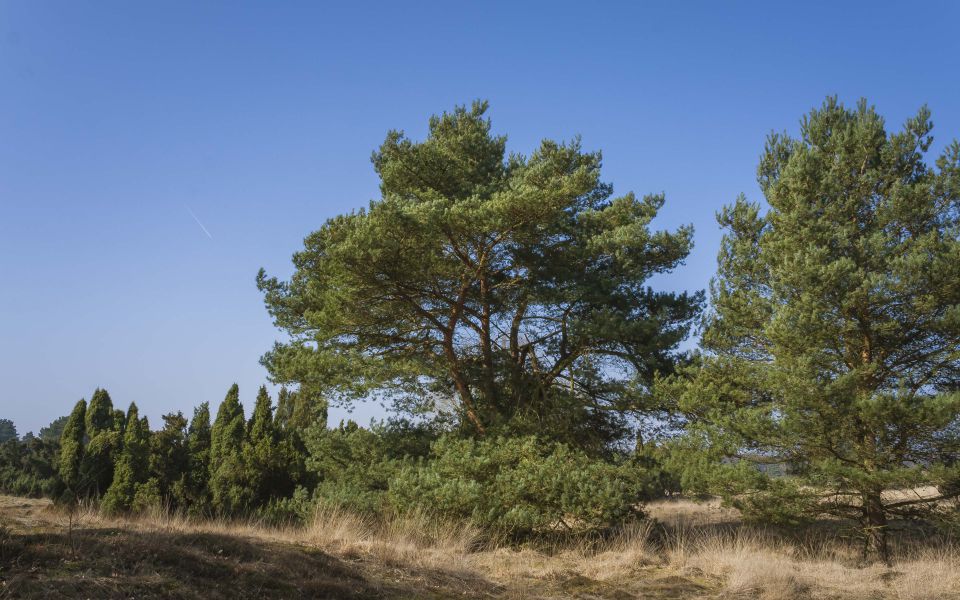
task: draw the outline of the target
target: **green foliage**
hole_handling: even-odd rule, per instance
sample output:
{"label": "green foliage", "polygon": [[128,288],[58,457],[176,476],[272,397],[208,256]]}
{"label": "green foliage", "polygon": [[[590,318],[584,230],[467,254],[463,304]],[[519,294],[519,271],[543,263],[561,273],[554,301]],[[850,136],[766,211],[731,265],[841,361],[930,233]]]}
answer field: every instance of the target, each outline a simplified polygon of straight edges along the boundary
{"label": "green foliage", "polygon": [[83,479],[88,482],[91,494],[98,496],[106,492],[112,482],[115,460],[115,453],[119,452],[122,442],[122,429],[115,426],[113,402],[106,390],[97,388],[91,398],[85,416],[86,437],[87,441],[82,465]]}
{"label": "green foliage", "polygon": [[308,430],[305,441],[309,454],[305,464],[316,480],[315,498],[325,503],[341,506],[356,512],[372,514],[381,513],[385,507],[385,495],[391,478],[395,473],[397,456],[390,453],[391,449],[377,432],[359,427],[354,421],[348,421],[331,430],[317,426]]}
{"label": "green foliage", "polygon": [[232,454],[237,453],[245,436],[245,425],[243,409],[239,399],[239,388],[237,384],[233,384],[218,409],[217,415],[211,431],[211,445],[210,450],[211,468],[215,470]]}
{"label": "green foliage", "polygon": [[83,462],[81,466],[82,477],[89,489],[89,495],[98,496],[105,492],[111,485],[116,457],[122,446],[122,432],[111,429],[102,429],[92,436],[88,434],[88,440],[84,453]]}
{"label": "green foliage", "polygon": [[81,466],[84,453],[86,400],[80,399],[75,406],[63,428],[60,440],[60,453],[58,463],[58,471],[65,487],[65,491],[73,501],[85,495],[86,490],[82,476]]}
{"label": "green foliage", "polygon": [[39,437],[29,433],[18,439],[12,438],[0,444],[0,491],[10,494],[31,497],[45,496],[60,499],[65,491],[59,472],[60,460],[60,437],[70,416],[65,416],[56,420],[49,426],[42,429]]}
{"label": "green foliage", "polygon": [[179,508],[187,505],[190,500],[188,494],[188,473],[190,469],[190,457],[188,453],[187,432],[188,422],[181,412],[167,414],[163,416],[164,425],[162,429],[152,433],[150,440],[149,468],[151,485],[156,488],[156,496],[162,500],[164,505],[173,508]]}
{"label": "green foliage", "polygon": [[289,497],[275,498],[257,512],[258,517],[269,523],[282,526],[287,525],[308,523],[314,512],[316,505],[307,488],[299,485]]}
{"label": "green foliage", "polygon": [[130,505],[130,510],[135,513],[140,513],[159,508],[164,509],[168,508],[168,504],[164,501],[165,496],[161,488],[161,484],[157,478],[150,478],[146,482],[140,483],[135,486],[135,492]]}
{"label": "green foliage", "polygon": [[681,480],[683,469],[669,462],[673,454],[668,444],[661,441],[657,443],[649,443],[645,445],[639,445],[631,457],[631,461],[644,472],[644,477],[648,484],[648,495],[652,498],[662,498],[686,492],[692,495],[696,495],[695,491],[683,487]]}
{"label": "green foliage", "polygon": [[292,391],[283,386],[279,392],[275,420],[277,429],[293,436],[297,436],[310,427],[316,425],[326,426],[328,409],[326,400],[318,392],[312,392],[305,387]]}
{"label": "green foliage", "polygon": [[0,444],[1,444],[10,440],[18,440],[19,438],[15,424],[9,419],[0,419]]}
{"label": "green foliage", "polygon": [[251,492],[251,507],[259,507],[267,504],[276,499],[289,496],[293,491],[297,479],[302,469],[303,460],[295,450],[289,438],[283,435],[274,422],[270,397],[265,387],[261,385],[250,422],[248,436],[243,448],[243,462],[246,472],[246,486]]}
{"label": "green foliage", "polygon": [[114,410],[112,400],[106,390],[97,388],[92,396],[87,409],[85,417],[85,424],[88,437],[92,438],[104,430],[109,430],[114,428]]}
{"label": "green foliage", "polygon": [[[72,502],[82,498],[102,495],[102,507],[109,512],[134,512],[157,506],[185,510],[191,514],[207,516],[215,512],[229,517],[260,512],[261,516],[293,512],[295,486],[305,482],[305,451],[298,449],[294,441],[300,439],[300,431],[288,419],[283,428],[273,416],[270,397],[261,387],[250,422],[245,424],[237,386],[232,387],[219,411],[217,427],[211,428],[209,406],[205,403],[197,408],[189,424],[181,412],[163,415],[163,428],[152,433],[145,418],[139,418],[136,405],[120,420],[105,390],[97,390],[91,403],[79,402],[70,417],[64,417],[44,430],[44,438],[26,437],[0,444],[0,491],[22,495],[53,495]],[[108,488],[102,489],[100,465],[111,471]],[[51,440],[51,431],[61,431],[65,449],[61,449],[60,440]],[[216,468],[211,460],[216,437]],[[214,505],[213,490],[218,490],[218,504]],[[314,420],[316,427],[323,427],[323,420]]]}
{"label": "green foliage", "polygon": [[624,415],[639,408],[632,400],[644,396],[627,389],[645,390],[655,371],[671,371],[678,343],[685,338],[701,297],[655,292],[645,285],[650,276],[674,269],[690,251],[692,230],[685,226],[675,232],[651,231],[649,226],[664,202],[663,195],[613,197],[611,186],[600,181],[601,155],[582,151],[578,140],[563,144],[545,140],[531,156],[505,155],[505,137],[493,135],[484,102],[430,119],[429,135],[423,142],[413,142],[400,132],[391,132],[372,159],[381,181],[381,197],[365,210],[332,218],[305,240],[304,249],[293,257],[296,272],[288,283],[260,274],[257,281],[273,319],[292,339],[276,346],[263,359],[274,380],[329,394],[343,402],[373,394],[389,397],[413,412],[435,409],[434,398],[451,399],[457,419],[472,433],[537,430],[540,435],[601,448],[625,435]]}
{"label": "green foliage", "polygon": [[[957,476],[960,394],[955,392],[960,370],[960,143],[950,144],[933,168],[923,161],[932,139],[929,112],[924,108],[897,133],[887,133],[883,119],[863,101],[853,110],[830,99],[802,121],[800,139],[776,133],[769,138],[757,175],[770,209],[766,213],[741,198],[718,215],[727,232],[720,249],[718,276],[712,285],[713,311],[707,318],[702,344],[706,354],[684,377],[664,382],[660,389],[687,417],[687,438],[679,447],[687,482],[737,498],[748,491],[755,509],[769,519],[778,505],[784,517],[827,513],[859,520],[871,550],[886,560],[887,518],[913,516],[931,502],[920,499],[888,501],[882,490],[939,484]],[[797,482],[772,481],[748,464],[785,461]]]}
{"label": "green foliage", "polygon": [[272,401],[265,386],[260,386],[251,418],[248,424],[248,437],[251,442],[256,443],[262,440],[269,442],[276,442],[280,434],[275,427],[273,415]]}
{"label": "green foliage", "polygon": [[150,429],[146,418],[139,418],[137,406],[132,402],[127,413],[123,441],[123,447],[116,464],[112,483],[103,498],[102,507],[108,512],[124,512],[132,509],[139,486],[147,481],[149,474]]}
{"label": "green foliage", "polygon": [[305,461],[308,453],[305,443],[306,432],[312,428],[325,429],[327,424],[328,403],[319,393],[312,392],[302,386],[294,392],[282,386],[278,394],[277,406],[274,416],[274,425],[287,447],[284,452],[288,453],[290,480],[295,484],[313,487],[315,480],[306,468]]}
{"label": "green foliage", "polygon": [[439,438],[451,431],[450,425],[441,419],[412,421],[402,417],[392,417],[382,421],[372,422],[369,429],[375,434],[380,441],[383,457],[399,460],[425,458],[430,455],[432,446]]}
{"label": "green foliage", "polygon": [[118,408],[113,411],[113,429],[118,432],[123,433],[126,425],[126,414],[120,409]]}
{"label": "green foliage", "polygon": [[439,436],[442,430],[435,421],[414,423],[404,419],[392,419],[385,422],[375,423],[369,428],[361,428],[353,421],[341,422],[337,428],[329,429],[318,423],[305,432],[305,445],[308,451],[306,466],[309,477],[308,482],[313,483],[314,499],[318,503],[343,507],[355,512],[369,514],[380,514],[389,509],[386,496],[391,481],[403,463],[428,456],[432,444]]}
{"label": "green foliage", "polygon": [[59,453],[59,446],[58,442],[35,437],[28,433],[21,440],[11,439],[0,444],[0,492],[21,496],[32,497],[48,496],[57,497],[62,490],[57,468]]}
{"label": "green foliage", "polygon": [[58,444],[64,429],[69,419],[69,415],[65,415],[56,419],[46,426],[40,429],[39,433],[39,437],[47,441],[53,442]]}
{"label": "green foliage", "polygon": [[188,459],[188,469],[184,479],[183,502],[189,506],[189,510],[195,514],[204,514],[211,509],[211,500],[208,482],[210,475],[210,453],[212,432],[211,431],[209,404],[205,402],[196,408],[188,429],[186,442]]}
{"label": "green foliage", "polygon": [[585,453],[563,444],[544,444],[534,436],[522,438],[495,438],[482,441],[444,437],[434,443],[431,460],[404,466],[390,482],[389,499],[398,510],[423,510],[456,519],[468,519],[485,528],[513,536],[563,529],[596,529],[618,523],[633,515],[649,484],[645,473],[631,463],[618,464],[591,458]]}
{"label": "green foliage", "polygon": [[246,485],[246,473],[243,461],[242,449],[246,436],[246,426],[242,406],[239,400],[239,387],[234,383],[219,408],[211,433],[209,488],[211,492],[212,507],[220,515],[240,514],[249,508],[252,497],[251,491]]}

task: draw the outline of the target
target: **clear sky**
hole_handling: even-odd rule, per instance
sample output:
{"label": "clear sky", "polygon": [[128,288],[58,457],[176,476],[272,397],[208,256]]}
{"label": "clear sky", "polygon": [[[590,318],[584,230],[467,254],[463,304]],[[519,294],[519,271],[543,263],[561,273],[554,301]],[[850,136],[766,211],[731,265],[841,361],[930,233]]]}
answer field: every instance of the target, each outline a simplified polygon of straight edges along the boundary
{"label": "clear sky", "polygon": [[[421,138],[429,115],[478,98],[490,99],[494,129],[509,136],[509,149],[527,153],[544,137],[567,139],[581,133],[585,148],[604,150],[605,177],[620,192],[666,192],[667,201],[658,226],[695,225],[697,246],[684,268],[656,285],[690,289],[705,288],[714,269],[720,233],[713,215],[740,192],[760,200],[754,169],[768,131],[796,131],[799,117],[833,93],[849,104],[864,96],[897,127],[924,102],[933,110],[937,150],[960,133],[960,2],[799,2],[451,2],[328,3],[314,2],[58,2],[0,0],[0,417],[13,418],[21,433],[36,430],[102,385],[122,407],[134,399],[155,425],[161,413],[220,401],[234,380],[248,405],[266,376],[257,359],[277,337],[253,281],[260,266],[282,277],[291,273],[289,257],[326,218],[364,205],[378,193],[369,155],[392,127]],[[362,422],[374,411],[357,411]]]}

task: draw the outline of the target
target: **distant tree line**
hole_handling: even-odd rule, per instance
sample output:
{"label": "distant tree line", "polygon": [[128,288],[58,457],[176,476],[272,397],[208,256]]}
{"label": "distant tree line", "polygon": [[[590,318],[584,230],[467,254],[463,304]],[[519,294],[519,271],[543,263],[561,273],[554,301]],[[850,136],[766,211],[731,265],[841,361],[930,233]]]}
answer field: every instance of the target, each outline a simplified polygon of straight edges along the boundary
{"label": "distant tree line", "polygon": [[[239,398],[238,386],[232,385],[212,422],[208,403],[200,404],[189,421],[180,412],[164,415],[161,429],[151,431],[146,417],[140,417],[136,404],[131,403],[126,412],[114,408],[107,390],[96,389],[89,403],[84,400],[78,402],[64,424],[56,459],[57,483],[48,490],[65,503],[97,498],[105,511],[119,513],[157,507],[199,515],[240,516],[252,514],[276,500],[291,496],[296,485],[304,480],[304,453],[294,418],[302,401],[300,395],[282,389],[275,408],[265,386],[260,388],[250,418],[246,419]],[[325,416],[317,415],[317,421],[325,424]]]}
{"label": "distant tree line", "polygon": [[[179,413],[165,416],[163,428],[152,432],[135,407],[116,411],[104,389],[77,404],[58,436],[18,438],[12,424],[1,423],[3,489],[64,499],[98,498],[106,510],[124,512],[158,505],[199,514],[303,520],[318,503],[332,503],[370,514],[417,509],[473,521],[489,530],[516,536],[579,529],[606,529],[640,516],[644,500],[675,492],[719,495],[750,519],[792,527],[823,516],[837,517],[862,535],[864,555],[889,560],[888,532],[903,519],[920,518],[947,528],[960,521],[956,507],[960,489],[960,142],[949,143],[932,165],[926,159],[933,141],[929,110],[922,109],[895,133],[865,101],[850,109],[831,97],[801,120],[800,135],[771,134],[757,169],[764,205],[740,198],[717,215],[725,231],[709,295],[655,291],[648,281],[681,265],[692,247],[693,228],[651,229],[665,195],[618,195],[600,177],[601,155],[583,151],[580,142],[545,141],[529,156],[506,153],[506,137],[494,135],[482,102],[431,118],[427,139],[417,142],[394,130],[372,157],[382,193],[368,208],[330,219],[305,239],[286,282],[260,271],[257,280],[268,310],[286,337],[262,358],[273,382],[283,386],[275,406],[263,388],[247,420],[234,385],[212,421],[204,403],[189,422]],[[326,407],[373,398],[392,403],[393,417],[364,429],[350,422],[327,428]],[[679,346],[696,326],[702,334],[699,350],[685,353]],[[889,490],[924,488],[924,494],[890,495]]]}

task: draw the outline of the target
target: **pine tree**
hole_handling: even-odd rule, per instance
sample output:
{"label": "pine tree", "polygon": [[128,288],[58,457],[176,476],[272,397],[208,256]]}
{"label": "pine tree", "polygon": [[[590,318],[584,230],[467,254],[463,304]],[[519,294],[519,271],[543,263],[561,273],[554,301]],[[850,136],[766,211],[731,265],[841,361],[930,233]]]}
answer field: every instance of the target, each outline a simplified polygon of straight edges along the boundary
{"label": "pine tree", "polygon": [[601,154],[583,151],[578,140],[566,143],[545,140],[528,156],[506,153],[506,136],[494,135],[484,101],[430,118],[427,138],[418,142],[392,130],[372,158],[383,195],[364,210],[332,218],[305,239],[304,248],[294,255],[295,274],[286,282],[260,274],[257,281],[275,323],[291,337],[262,358],[274,380],[345,402],[383,393],[411,412],[434,409],[432,402],[441,396],[467,430],[480,437],[494,429],[511,432],[532,431],[603,451],[626,436],[630,417],[645,408],[633,401],[646,396],[655,372],[670,371],[700,305],[700,296],[653,291],[647,284],[652,275],[671,271],[687,257],[692,243],[692,228],[656,232],[650,226],[666,200],[662,194],[613,196],[613,187],[601,179]]}
{"label": "pine tree", "polygon": [[146,417],[139,418],[137,406],[132,402],[127,413],[122,450],[117,461],[112,484],[103,498],[103,509],[109,512],[124,512],[130,510],[139,487],[147,481],[149,476],[149,454],[150,432]]}
{"label": "pine tree", "polygon": [[220,406],[211,431],[210,476],[209,486],[214,510],[223,515],[239,514],[249,507],[250,491],[244,484],[246,476],[243,460],[242,450],[246,434],[246,427],[242,406],[239,400],[239,390],[237,384],[233,384]]}
{"label": "pine tree", "polygon": [[[932,168],[923,161],[931,143],[929,113],[924,107],[899,133],[887,134],[883,119],[863,101],[852,111],[831,99],[803,120],[799,140],[780,133],[770,137],[759,167],[759,182],[769,205],[768,213],[741,198],[718,216],[728,231],[721,246],[718,277],[712,285],[713,307],[703,337],[704,358],[688,382],[677,380],[662,386],[690,420],[682,458],[686,483],[699,483],[766,517],[814,516],[826,513],[855,520],[864,538],[864,553],[888,561],[887,532],[890,518],[913,516],[959,489],[933,497],[888,498],[883,491],[942,484],[959,475],[960,395],[954,390],[960,375],[960,143],[952,143]],[[793,473],[791,478],[772,478],[749,466],[753,462],[786,462]]]}
{"label": "pine tree", "polygon": [[59,474],[72,501],[79,499],[85,494],[84,484],[81,467],[84,452],[85,430],[85,416],[87,405],[85,400],[81,399],[76,404],[67,421],[60,438],[60,453],[58,465]]}
{"label": "pine tree", "polygon": [[188,471],[186,479],[185,502],[189,504],[190,511],[195,514],[206,514],[210,506],[210,493],[209,488],[210,466],[211,430],[209,404],[205,402],[196,408],[188,429],[187,436]]}
{"label": "pine tree", "polygon": [[106,492],[112,481],[116,455],[121,445],[121,432],[115,427],[114,410],[111,398],[106,390],[97,388],[88,405],[85,419],[87,443],[82,468],[84,478],[88,481],[93,494],[100,495]]}

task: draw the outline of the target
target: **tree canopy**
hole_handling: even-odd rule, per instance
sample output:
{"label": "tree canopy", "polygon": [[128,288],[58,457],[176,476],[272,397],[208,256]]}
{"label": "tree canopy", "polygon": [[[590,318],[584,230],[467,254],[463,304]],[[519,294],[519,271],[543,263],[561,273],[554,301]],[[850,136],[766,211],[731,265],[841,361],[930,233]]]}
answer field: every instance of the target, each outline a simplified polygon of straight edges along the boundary
{"label": "tree canopy", "polygon": [[[712,286],[713,308],[706,321],[701,364],[661,387],[688,417],[686,444],[700,453],[700,460],[680,455],[689,480],[698,477],[739,502],[770,515],[830,513],[859,521],[867,544],[864,548],[886,559],[887,517],[910,515],[938,498],[884,499],[884,490],[942,484],[956,478],[960,431],[960,394],[955,392],[960,375],[960,143],[951,143],[932,167],[923,160],[932,142],[930,112],[924,108],[898,132],[887,133],[883,119],[864,102],[851,109],[830,98],[802,121],[800,138],[771,134],[757,173],[770,210],[741,198],[720,213],[719,221],[727,230],[719,256],[719,272]],[[786,462],[794,478],[772,480],[747,464],[754,462]]]}
{"label": "tree canopy", "polygon": [[614,197],[612,185],[600,181],[601,155],[582,151],[579,140],[563,143],[546,140],[529,157],[506,153],[506,138],[492,134],[484,102],[430,118],[428,138],[418,143],[393,130],[371,159],[381,182],[381,197],[362,210],[333,218],[305,239],[304,248],[293,256],[296,271],[288,282],[269,277],[261,270],[257,281],[276,324],[291,336],[289,343],[279,343],[262,359],[275,381],[322,391],[342,401],[378,394],[414,404],[414,408],[449,406],[466,429],[476,434],[507,424],[535,429],[540,435],[611,436],[622,434],[622,415],[636,408],[636,399],[656,372],[669,372],[701,302],[700,296],[653,291],[647,279],[680,265],[691,248],[692,229],[684,226],[673,232],[651,230],[651,223],[664,201],[664,195]]}

